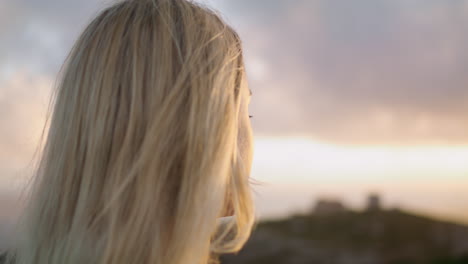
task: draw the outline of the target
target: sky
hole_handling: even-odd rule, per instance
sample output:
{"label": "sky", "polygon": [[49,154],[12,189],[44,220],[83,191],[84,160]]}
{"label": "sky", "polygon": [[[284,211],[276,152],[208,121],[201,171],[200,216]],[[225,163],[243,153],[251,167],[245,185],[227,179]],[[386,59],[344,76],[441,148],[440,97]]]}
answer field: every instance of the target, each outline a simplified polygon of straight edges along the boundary
{"label": "sky", "polygon": [[[203,4],[218,10],[226,21],[236,29],[242,38],[249,84],[253,93],[250,109],[255,138],[255,156],[251,177],[262,183],[254,186],[257,208],[260,217],[274,217],[310,210],[315,200],[322,197],[341,199],[352,208],[362,207],[369,192],[379,192],[386,207],[400,207],[445,219],[468,223],[468,39],[468,2],[459,0],[450,1],[428,0],[349,0],[198,0]],[[97,12],[113,2],[109,0],[0,0],[0,191],[10,193],[22,186],[30,171],[29,164],[36,148],[45,118],[50,91],[63,60],[83,28]]]}

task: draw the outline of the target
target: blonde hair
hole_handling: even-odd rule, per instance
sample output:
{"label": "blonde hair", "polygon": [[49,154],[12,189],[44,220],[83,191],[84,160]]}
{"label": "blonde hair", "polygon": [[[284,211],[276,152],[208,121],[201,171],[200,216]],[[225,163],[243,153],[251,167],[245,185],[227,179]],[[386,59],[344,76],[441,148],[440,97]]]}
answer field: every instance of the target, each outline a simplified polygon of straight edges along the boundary
{"label": "blonde hair", "polygon": [[[102,11],[91,22],[77,40],[63,66],[53,101],[53,110],[47,135],[29,195],[26,209],[19,226],[20,238],[9,256],[14,255],[17,264],[67,264],[84,263],[117,264],[121,263],[198,264],[214,262],[219,254],[239,251],[248,238],[254,225],[254,211],[248,177],[248,169],[243,163],[238,150],[238,139],[241,93],[247,92],[243,80],[245,73],[240,39],[234,30],[223,21],[215,11],[186,0],[128,0],[115,3]],[[234,211],[234,219],[227,226],[217,225],[217,219],[224,215],[230,204]]]}

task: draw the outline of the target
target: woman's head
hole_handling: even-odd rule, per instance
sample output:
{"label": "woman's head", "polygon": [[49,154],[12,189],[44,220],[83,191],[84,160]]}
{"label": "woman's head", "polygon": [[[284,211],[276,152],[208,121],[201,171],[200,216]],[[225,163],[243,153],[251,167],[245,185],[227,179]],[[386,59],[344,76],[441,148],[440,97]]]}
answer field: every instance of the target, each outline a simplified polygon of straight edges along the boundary
{"label": "woman's head", "polygon": [[[250,96],[245,74],[240,38],[215,12],[185,0],[128,0],[118,2],[99,13],[78,38],[64,65],[54,98],[54,106],[47,138],[33,183],[29,203],[21,224],[22,237],[16,251],[17,263],[162,263],[167,264],[206,263],[210,254],[238,251],[250,234],[254,217],[253,206],[248,181],[252,157],[252,136],[247,109]],[[217,229],[216,221],[220,216],[230,215],[228,208],[232,208],[236,219],[224,229]]]}

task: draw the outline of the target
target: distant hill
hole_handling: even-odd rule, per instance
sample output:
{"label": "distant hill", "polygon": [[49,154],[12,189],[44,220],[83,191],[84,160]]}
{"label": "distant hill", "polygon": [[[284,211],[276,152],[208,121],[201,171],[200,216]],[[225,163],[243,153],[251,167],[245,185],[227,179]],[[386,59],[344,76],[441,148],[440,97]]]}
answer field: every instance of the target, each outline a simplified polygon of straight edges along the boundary
{"label": "distant hill", "polygon": [[221,257],[221,264],[468,264],[468,226],[438,221],[428,218],[414,215],[398,210],[378,210],[362,212],[346,211],[328,214],[297,215],[287,219],[259,223],[245,247],[237,254],[225,255]]}

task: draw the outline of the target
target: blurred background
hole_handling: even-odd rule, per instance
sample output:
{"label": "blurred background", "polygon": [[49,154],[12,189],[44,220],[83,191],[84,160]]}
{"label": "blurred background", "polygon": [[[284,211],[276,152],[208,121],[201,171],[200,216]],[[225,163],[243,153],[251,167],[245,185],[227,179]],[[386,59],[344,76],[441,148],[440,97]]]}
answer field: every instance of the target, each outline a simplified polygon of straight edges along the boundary
{"label": "blurred background", "polygon": [[[237,30],[243,40],[248,78],[253,93],[250,110],[255,137],[255,156],[251,177],[262,184],[253,184],[259,224],[246,248],[237,255],[228,256],[222,261],[231,263],[468,263],[468,28],[468,1],[408,0],[199,0],[202,4],[215,9]],[[48,99],[58,71],[74,41],[98,11],[111,4],[111,0],[0,0],[0,248],[12,241],[11,227],[21,209],[16,200],[31,172],[30,165],[45,121]]]}

